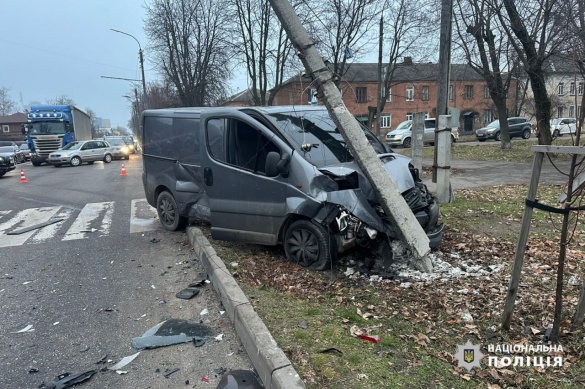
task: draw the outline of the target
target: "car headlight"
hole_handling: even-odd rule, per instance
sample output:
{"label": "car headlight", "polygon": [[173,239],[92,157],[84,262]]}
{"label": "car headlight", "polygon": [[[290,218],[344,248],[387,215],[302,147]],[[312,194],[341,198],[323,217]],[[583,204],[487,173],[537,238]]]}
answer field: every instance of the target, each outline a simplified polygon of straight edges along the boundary
{"label": "car headlight", "polygon": [[129,151],[128,147],[125,146],[121,148],[121,150],[123,153],[127,153]]}
{"label": "car headlight", "polygon": [[493,133],[495,129],[494,129],[491,128],[487,130],[487,133]]}
{"label": "car headlight", "polygon": [[5,161],[6,160],[2,157],[0,157],[0,162],[4,163]]}

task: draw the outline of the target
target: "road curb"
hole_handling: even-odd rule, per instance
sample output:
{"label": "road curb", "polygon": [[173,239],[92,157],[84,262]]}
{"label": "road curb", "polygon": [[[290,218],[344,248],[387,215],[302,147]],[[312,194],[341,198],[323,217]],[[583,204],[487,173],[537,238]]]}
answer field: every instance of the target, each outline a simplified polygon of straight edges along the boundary
{"label": "road curb", "polygon": [[260,318],[239,286],[228,270],[223,262],[199,228],[189,227],[187,231],[191,245],[197,258],[202,262],[210,279],[222,302],[251,361],[266,389],[306,389],[306,386],[270,333],[268,329]]}

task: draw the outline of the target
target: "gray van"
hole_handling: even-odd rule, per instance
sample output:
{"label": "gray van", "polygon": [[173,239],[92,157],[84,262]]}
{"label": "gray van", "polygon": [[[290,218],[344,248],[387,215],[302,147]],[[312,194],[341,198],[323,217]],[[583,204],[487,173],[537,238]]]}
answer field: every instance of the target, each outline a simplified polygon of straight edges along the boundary
{"label": "gray van", "polygon": [[[391,240],[398,239],[397,229],[389,222],[370,184],[358,166],[325,108],[317,106],[288,106],[284,107],[233,107],[164,109],[144,111],[140,142],[143,146],[143,183],[147,201],[156,208],[162,225],[169,230],[184,229],[190,217],[210,222],[212,238],[268,245],[282,245],[288,259],[305,267],[321,271],[331,265],[337,254],[356,246],[367,247],[377,252],[388,247]],[[436,200],[421,181],[409,158],[394,153],[364,126],[366,136],[378,154],[386,169],[430,239],[431,249],[440,245],[443,225],[439,223],[439,208]]]}

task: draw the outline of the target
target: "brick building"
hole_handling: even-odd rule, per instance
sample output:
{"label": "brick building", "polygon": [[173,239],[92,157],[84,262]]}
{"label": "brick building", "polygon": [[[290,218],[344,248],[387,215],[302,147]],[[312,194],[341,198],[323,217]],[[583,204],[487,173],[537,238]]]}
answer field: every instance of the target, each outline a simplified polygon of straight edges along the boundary
{"label": "brick building", "polygon": [[16,142],[25,140],[25,135],[22,134],[22,124],[27,123],[27,115],[24,113],[15,113],[15,114],[4,116],[0,116],[0,140],[7,141],[14,141]]}
{"label": "brick building", "polygon": [[[382,136],[403,121],[410,119],[415,112],[424,112],[429,117],[436,117],[438,64],[428,63],[414,63],[407,57],[404,62],[396,65],[393,80],[382,115],[380,124]],[[449,106],[460,110],[460,133],[469,133],[485,124],[497,119],[495,107],[490,97],[486,82],[483,78],[467,65],[459,64],[452,64],[449,92]],[[360,121],[367,121],[368,107],[377,105],[377,63],[353,63],[339,83],[345,105]],[[278,105],[301,104],[310,104],[314,99],[315,88],[311,87],[309,78],[301,75],[288,79],[276,93],[273,104]],[[513,107],[514,101],[509,98],[508,106]],[[515,80],[510,89],[515,88]]]}

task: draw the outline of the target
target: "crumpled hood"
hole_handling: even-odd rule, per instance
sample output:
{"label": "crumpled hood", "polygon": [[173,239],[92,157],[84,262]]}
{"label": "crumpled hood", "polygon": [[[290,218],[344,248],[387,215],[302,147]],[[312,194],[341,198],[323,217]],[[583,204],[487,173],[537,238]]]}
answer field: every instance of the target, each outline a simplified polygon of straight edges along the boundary
{"label": "crumpled hood", "polygon": [[[410,158],[399,154],[392,153],[380,155],[379,156],[383,163],[386,171],[398,189],[401,194],[415,186],[414,179],[409,169]],[[365,194],[369,201],[376,201],[376,197],[371,185],[355,161],[349,163],[327,166],[318,170],[337,181],[357,175],[358,178],[359,188]]]}

